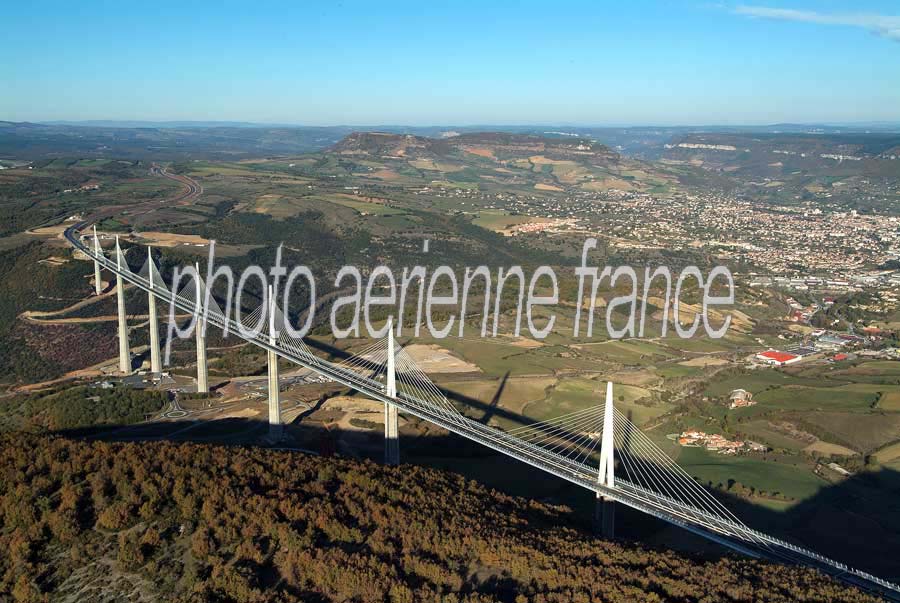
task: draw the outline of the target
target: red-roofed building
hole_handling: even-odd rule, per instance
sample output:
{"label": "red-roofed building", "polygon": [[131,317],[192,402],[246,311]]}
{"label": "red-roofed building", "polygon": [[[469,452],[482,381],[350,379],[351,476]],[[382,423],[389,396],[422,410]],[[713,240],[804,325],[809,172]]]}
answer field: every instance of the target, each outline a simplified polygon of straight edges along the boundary
{"label": "red-roofed building", "polygon": [[839,354],[835,354],[832,358],[833,361],[842,361],[847,359],[848,355],[844,353],[837,353]]}
{"label": "red-roofed building", "polygon": [[775,366],[780,366],[790,364],[801,359],[801,357],[796,355],[775,350],[769,350],[756,355],[757,359]]}

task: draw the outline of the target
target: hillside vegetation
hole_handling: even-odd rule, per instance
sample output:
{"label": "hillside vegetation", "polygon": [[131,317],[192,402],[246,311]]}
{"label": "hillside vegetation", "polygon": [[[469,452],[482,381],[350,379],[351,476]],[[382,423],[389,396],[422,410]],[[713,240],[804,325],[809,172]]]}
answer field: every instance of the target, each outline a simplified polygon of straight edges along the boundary
{"label": "hillside vegetation", "polygon": [[137,423],[161,410],[168,399],[168,392],[127,388],[105,389],[81,386],[64,388],[42,392],[29,396],[11,396],[0,400],[0,430],[9,425],[30,431],[51,430],[55,431],[103,425],[123,425]]}
{"label": "hillside vegetation", "polygon": [[455,475],[411,466],[393,468],[362,462],[259,449],[164,443],[103,443],[21,434],[0,437],[0,550],[0,600],[31,601],[336,601],[504,601],[583,602],[874,601],[813,571],[733,558],[710,561],[595,539],[566,525],[566,510],[503,495]]}

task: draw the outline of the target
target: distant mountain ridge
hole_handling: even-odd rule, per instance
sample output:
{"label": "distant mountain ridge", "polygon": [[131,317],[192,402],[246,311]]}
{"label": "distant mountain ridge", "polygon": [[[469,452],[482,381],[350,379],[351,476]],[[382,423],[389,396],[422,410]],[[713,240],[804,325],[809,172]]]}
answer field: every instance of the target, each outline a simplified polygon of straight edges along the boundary
{"label": "distant mountain ridge", "polygon": [[135,127],[165,128],[174,127],[241,127],[264,128],[278,127],[301,128],[338,128],[346,130],[401,132],[405,131],[421,133],[428,131],[448,130],[469,131],[512,131],[516,132],[533,131],[575,130],[586,134],[597,131],[624,130],[676,130],[687,131],[800,133],[807,132],[863,132],[868,130],[891,132],[900,132],[900,122],[882,121],[861,122],[781,123],[758,125],[722,125],[712,124],[690,125],[658,125],[654,124],[624,125],[556,124],[552,123],[527,125],[471,124],[467,125],[451,124],[439,124],[414,126],[390,123],[357,125],[343,124],[321,125],[308,125],[301,122],[260,122],[235,120],[126,120],[97,119],[93,120],[46,120],[31,122],[37,125],[56,125],[130,128]]}
{"label": "distant mountain ridge", "polygon": [[665,145],[660,157],[664,162],[691,165],[724,172],[747,178],[768,178],[783,181],[799,174],[805,176],[835,176],[869,175],[897,178],[900,174],[900,134],[886,133],[822,133],[818,134],[726,133],[693,133],[674,138]]}
{"label": "distant mountain ridge", "polygon": [[[604,155],[596,143],[602,143],[610,151],[629,157],[653,160],[666,156],[669,150],[664,146],[692,137],[800,137],[818,143],[831,137],[853,137],[867,144],[897,133],[900,129],[889,124],[873,124],[866,127],[781,124],[770,126],[642,126],[638,127],[534,126],[309,126],[262,124],[250,122],[172,121],[168,122],[96,120],[88,122],[63,122],[43,123],[0,121],[0,157],[31,160],[60,157],[142,159],[162,161],[190,159],[235,159],[325,151],[355,132],[378,133],[433,139],[428,145],[438,153],[442,152],[437,142],[454,133],[460,137],[453,145],[459,152],[462,144],[505,146],[514,154],[510,141],[520,146],[533,143],[533,137],[542,138],[547,149],[572,157],[579,156],[572,144],[591,144],[594,155]],[[479,140],[488,131],[494,140]],[[613,161],[612,155],[607,155],[603,161]]]}
{"label": "distant mountain ridge", "polygon": [[465,154],[490,160],[522,158],[541,156],[556,160],[573,160],[585,162],[608,164],[618,162],[620,156],[608,147],[586,138],[556,138],[536,135],[501,132],[484,132],[466,133],[436,138],[380,132],[354,132],[331,147],[330,152],[354,156],[369,155],[377,157],[416,158],[437,158]]}

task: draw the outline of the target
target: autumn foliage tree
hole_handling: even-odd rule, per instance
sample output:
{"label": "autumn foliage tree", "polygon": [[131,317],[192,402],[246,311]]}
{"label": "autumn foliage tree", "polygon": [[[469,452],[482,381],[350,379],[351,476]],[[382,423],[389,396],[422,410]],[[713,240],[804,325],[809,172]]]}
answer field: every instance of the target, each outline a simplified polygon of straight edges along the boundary
{"label": "autumn foliage tree", "polygon": [[10,434],[0,438],[0,600],[41,601],[78,593],[85,601],[100,593],[121,599],[138,590],[159,601],[302,601],[411,602],[430,601],[575,603],[580,602],[795,602],[800,601],[869,602],[875,599],[808,569],[781,566],[744,558],[703,559],[680,556],[671,552],[598,540],[569,526],[560,508],[505,495],[453,474],[413,466],[387,467],[367,462],[253,448],[159,442],[117,443],[72,440],[57,436]]}

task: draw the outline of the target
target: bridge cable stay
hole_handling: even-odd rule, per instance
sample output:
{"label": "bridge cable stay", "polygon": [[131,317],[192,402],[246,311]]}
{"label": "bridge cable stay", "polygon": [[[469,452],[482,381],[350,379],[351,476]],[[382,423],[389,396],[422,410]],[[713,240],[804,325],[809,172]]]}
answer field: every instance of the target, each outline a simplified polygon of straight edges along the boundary
{"label": "bridge cable stay", "polygon": [[[670,458],[638,428],[617,410],[614,410],[614,450],[620,473],[615,487],[630,490],[637,490],[655,506],[664,511],[707,526],[712,529],[755,542],[760,540],[753,532]],[[589,408],[507,431],[506,434],[553,455],[573,468],[588,474],[596,474],[599,463],[596,454],[601,442],[606,413],[601,405]]]}
{"label": "bridge cable stay", "polygon": [[[238,323],[238,328],[243,328],[244,332],[254,337],[264,336],[273,345],[297,355],[310,362],[318,362],[319,360],[300,337],[291,337],[288,331],[289,320],[276,303],[271,303],[275,316],[270,317],[269,304],[264,302],[249,313],[242,313],[238,321],[236,316],[228,320],[222,312],[212,295],[208,296],[210,303],[208,309],[209,316],[218,316],[222,324],[229,324],[233,321]],[[194,304],[194,297],[188,289],[183,297],[188,303]],[[274,326],[275,336],[273,340],[269,331],[269,326]],[[201,286],[205,286],[201,277]]]}
{"label": "bridge cable stay", "polygon": [[400,347],[396,354],[397,376],[397,394],[412,400],[425,402],[431,406],[440,413],[460,425],[465,419],[459,411],[437,387],[409,354],[404,347]]}
{"label": "bridge cable stay", "polygon": [[270,318],[267,311],[264,319],[267,325],[270,320],[276,332],[275,343],[276,347],[281,347],[312,361],[317,362],[318,360],[303,340],[299,337],[294,337],[290,335],[288,328],[293,326],[289,324],[289,319],[279,307],[276,301],[272,301],[271,306],[274,316]]}
{"label": "bridge cable stay", "polygon": [[151,257],[148,257],[141,269],[137,274],[146,281],[151,284],[152,288],[162,290],[168,292],[168,288],[161,276],[160,271]]}
{"label": "bridge cable stay", "polygon": [[359,377],[372,382],[379,386],[378,382],[380,378],[384,377],[387,369],[386,363],[387,355],[387,341],[379,339],[356,352],[351,356],[333,365],[344,371],[357,374]]}
{"label": "bridge cable stay", "polygon": [[129,266],[125,256],[125,252],[121,248],[118,235],[116,237],[114,251],[114,260],[118,271],[121,272],[123,276],[134,275],[134,273]]}
{"label": "bridge cable stay", "polygon": [[585,473],[597,473],[586,464],[600,442],[604,421],[604,410],[601,405],[592,407],[504,432],[505,434],[559,456],[574,465],[582,465]]}
{"label": "bridge cable stay", "polygon": [[254,310],[248,314],[242,314],[237,322],[244,328],[246,332],[253,334],[262,335],[265,323],[265,308],[263,303]]}
{"label": "bridge cable stay", "polygon": [[[706,489],[664,452],[642,431],[616,408],[615,413],[617,457],[628,481],[648,491],[678,502],[680,510],[700,520],[706,515],[715,518],[724,523],[721,527],[730,526],[734,531],[735,535],[754,542],[760,542],[759,538],[742,522]],[[689,509],[695,509],[698,513]]]}
{"label": "bridge cable stay", "polygon": [[291,337],[284,332],[281,332],[278,337],[277,344],[278,346],[288,350],[301,357],[305,357],[308,362],[318,362],[318,358],[313,353],[301,338],[297,338]]}
{"label": "bridge cable stay", "polygon": [[[177,292],[177,296],[187,303],[198,309],[202,315],[205,311],[208,316],[212,316],[221,321],[225,322],[225,315],[212,295],[206,295],[206,285],[202,277],[198,274],[194,274],[182,288]],[[198,294],[201,298],[198,305],[197,300]]]}
{"label": "bridge cable stay", "polygon": [[[435,385],[402,346],[396,346],[394,358],[396,369],[395,384],[398,397],[402,397],[409,402],[438,413],[458,424],[464,422],[464,417],[459,411]],[[361,373],[368,379],[374,382],[379,382],[386,378],[388,348],[386,340],[379,340],[357,352],[337,365],[345,370]]]}

